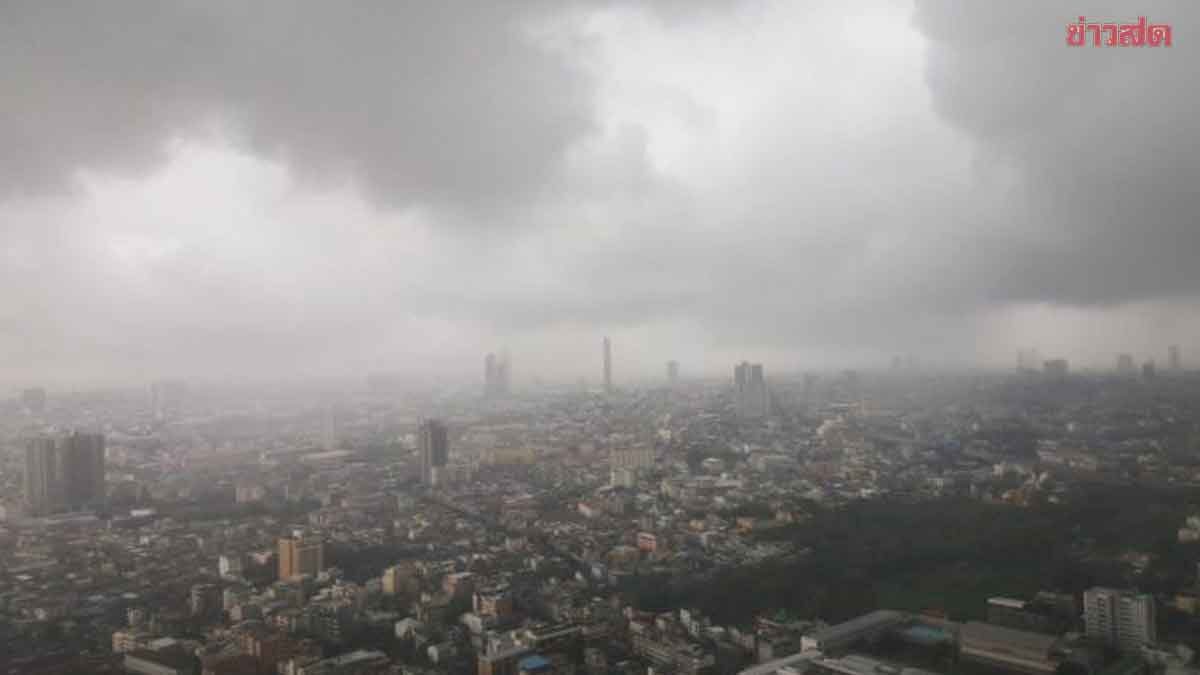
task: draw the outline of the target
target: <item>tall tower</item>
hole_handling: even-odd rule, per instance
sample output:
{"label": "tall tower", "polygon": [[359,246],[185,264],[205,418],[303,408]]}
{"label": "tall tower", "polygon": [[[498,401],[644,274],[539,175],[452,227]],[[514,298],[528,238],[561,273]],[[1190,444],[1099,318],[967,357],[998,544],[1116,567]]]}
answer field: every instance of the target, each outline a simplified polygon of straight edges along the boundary
{"label": "tall tower", "polygon": [[25,459],[24,488],[25,505],[30,515],[43,515],[53,512],[60,499],[61,486],[58,480],[58,471],[59,465],[56,442],[51,438],[34,438],[27,441]]}
{"label": "tall tower", "polygon": [[447,427],[439,421],[434,419],[426,419],[420,425],[419,433],[420,445],[419,443],[421,481],[426,485],[435,485],[438,477],[438,470],[446,465],[448,461],[448,434]]}
{"label": "tall tower", "polygon": [[679,376],[679,364],[676,360],[667,361],[667,379],[670,384],[674,384],[678,382]]}
{"label": "tall tower", "polygon": [[734,395],[735,409],[737,416],[742,417],[746,415],[746,394],[747,384],[749,380],[749,362],[743,362],[735,366],[734,381]]}
{"label": "tall tower", "polygon": [[65,505],[70,511],[95,505],[103,501],[105,497],[105,477],[104,473],[105,439],[103,435],[77,432],[63,439],[60,444],[59,457],[63,467],[61,478],[63,485],[63,495]]}
{"label": "tall tower", "polygon": [[489,353],[485,356],[484,371],[484,393],[486,397],[493,397],[497,394],[498,372],[496,360],[496,355],[493,353]]}
{"label": "tall tower", "polygon": [[496,375],[498,382],[497,386],[500,394],[507,397],[511,392],[511,356],[506,348],[502,353],[496,367]]}
{"label": "tall tower", "polygon": [[62,438],[44,437],[29,440],[26,447],[24,489],[26,507],[31,515],[43,515],[85,508],[103,502],[106,495],[104,470],[105,440],[103,435],[76,432]]}
{"label": "tall tower", "polygon": [[1180,349],[1178,345],[1171,345],[1168,349],[1168,366],[1171,372],[1179,372],[1182,368]]}
{"label": "tall tower", "polygon": [[749,385],[751,400],[751,406],[750,416],[755,417],[762,417],[767,415],[768,411],[768,407],[767,390],[765,381],[764,372],[762,364],[752,364],[750,372],[750,380]]}
{"label": "tall tower", "polygon": [[490,398],[508,395],[511,390],[511,378],[510,359],[506,350],[501,356],[497,357],[495,353],[490,353],[485,356],[484,379],[484,390],[485,396]]}
{"label": "tall tower", "polygon": [[612,392],[612,369],[611,340],[606,336],[603,340],[603,370],[604,388],[606,392]]}

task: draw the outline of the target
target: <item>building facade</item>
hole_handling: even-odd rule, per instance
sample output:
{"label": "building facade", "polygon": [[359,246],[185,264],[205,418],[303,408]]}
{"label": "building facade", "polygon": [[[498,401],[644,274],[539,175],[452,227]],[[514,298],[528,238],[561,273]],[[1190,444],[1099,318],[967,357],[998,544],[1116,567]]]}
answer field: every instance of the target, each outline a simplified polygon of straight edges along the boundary
{"label": "building facade", "polygon": [[605,392],[611,392],[613,387],[612,382],[612,364],[611,341],[606,336],[603,340],[603,380]]}
{"label": "building facade", "polygon": [[24,489],[26,507],[30,515],[38,516],[80,510],[103,503],[106,495],[105,472],[105,440],[103,435],[76,432],[60,438],[44,437],[31,439],[26,443]]}
{"label": "building facade", "polygon": [[1123,650],[1135,650],[1145,645],[1153,645],[1156,641],[1156,609],[1152,595],[1110,588],[1095,587],[1084,592],[1084,614],[1086,635]]}
{"label": "building facade", "polygon": [[734,380],[734,399],[737,416],[743,418],[758,418],[765,417],[769,412],[769,396],[765,381],[764,370],[762,364],[753,364],[746,362],[742,362],[735,367]]}
{"label": "building facade", "polygon": [[304,576],[317,576],[324,568],[324,549],[323,542],[296,536],[279,539],[278,545],[278,573],[279,579],[284,581],[297,579]]}
{"label": "building facade", "polygon": [[430,419],[422,421],[419,430],[420,475],[423,485],[436,485],[439,470],[448,463],[448,431],[446,426],[438,420]]}

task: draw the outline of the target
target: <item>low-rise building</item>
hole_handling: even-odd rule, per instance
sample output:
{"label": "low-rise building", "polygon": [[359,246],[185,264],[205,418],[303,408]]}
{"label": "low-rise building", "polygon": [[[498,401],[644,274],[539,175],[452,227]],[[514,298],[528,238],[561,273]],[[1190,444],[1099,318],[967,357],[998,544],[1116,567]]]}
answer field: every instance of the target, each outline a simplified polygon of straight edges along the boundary
{"label": "low-rise building", "polygon": [[979,622],[966,622],[959,633],[961,659],[1035,675],[1054,673],[1059,664],[1060,660],[1053,650],[1059,639],[1051,636]]}

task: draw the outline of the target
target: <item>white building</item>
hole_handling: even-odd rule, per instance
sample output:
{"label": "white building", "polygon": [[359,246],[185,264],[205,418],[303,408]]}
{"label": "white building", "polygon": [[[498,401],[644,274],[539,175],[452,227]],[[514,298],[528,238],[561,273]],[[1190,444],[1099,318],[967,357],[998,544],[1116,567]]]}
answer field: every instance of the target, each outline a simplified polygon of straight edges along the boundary
{"label": "white building", "polygon": [[219,573],[222,578],[232,578],[241,577],[243,570],[243,565],[241,556],[233,555],[223,555],[219,557],[218,564]]}
{"label": "white building", "polygon": [[1147,594],[1139,594],[1129,591],[1099,587],[1095,587],[1084,592],[1084,616],[1087,635],[1124,650],[1136,650],[1143,646],[1156,644],[1156,616],[1154,598]]}
{"label": "white building", "polygon": [[654,467],[656,459],[654,448],[615,449],[610,452],[610,468],[615,469],[625,468],[635,470],[650,469]]}

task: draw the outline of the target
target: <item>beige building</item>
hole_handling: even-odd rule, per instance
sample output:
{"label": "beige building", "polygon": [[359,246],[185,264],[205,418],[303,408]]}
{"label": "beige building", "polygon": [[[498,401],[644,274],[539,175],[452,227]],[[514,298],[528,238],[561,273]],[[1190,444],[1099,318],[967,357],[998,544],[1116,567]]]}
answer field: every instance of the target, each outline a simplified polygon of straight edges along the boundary
{"label": "beige building", "polygon": [[278,575],[280,580],[293,580],[305,576],[317,576],[324,568],[324,547],[321,541],[295,536],[279,539]]}

